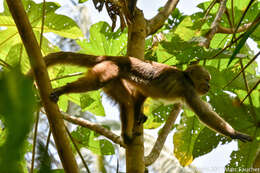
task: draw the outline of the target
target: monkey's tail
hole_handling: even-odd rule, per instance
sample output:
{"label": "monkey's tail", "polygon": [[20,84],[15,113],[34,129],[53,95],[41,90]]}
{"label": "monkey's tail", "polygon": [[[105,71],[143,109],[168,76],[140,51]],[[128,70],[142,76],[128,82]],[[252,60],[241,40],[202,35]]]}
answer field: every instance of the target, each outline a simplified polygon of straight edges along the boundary
{"label": "monkey's tail", "polygon": [[[86,67],[92,67],[98,63],[101,62],[107,58],[106,56],[99,56],[83,54],[79,53],[69,52],[54,52],[56,53],[51,53],[44,57],[44,60],[47,67],[49,67],[56,64],[68,64]],[[30,69],[30,70],[27,74],[27,76],[32,77],[33,75],[32,69]]]}
{"label": "monkey's tail", "polygon": [[98,63],[101,62],[106,59],[106,56],[99,56],[83,54],[79,53],[69,52],[57,52],[49,54],[44,58],[45,63],[47,67],[57,64],[68,64],[80,66],[87,67],[92,67]]}

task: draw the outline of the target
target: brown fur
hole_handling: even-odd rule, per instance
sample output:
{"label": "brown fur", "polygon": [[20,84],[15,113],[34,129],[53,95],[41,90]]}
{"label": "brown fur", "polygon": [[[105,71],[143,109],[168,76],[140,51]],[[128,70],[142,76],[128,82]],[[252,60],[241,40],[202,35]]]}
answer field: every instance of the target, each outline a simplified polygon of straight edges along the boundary
{"label": "brown fur", "polygon": [[210,74],[202,66],[196,65],[192,65],[184,71],[179,70],[174,67],[150,61],[143,61],[139,59],[131,57],[97,56],[66,52],[60,52],[58,53],[49,54],[45,59],[47,66],[58,64],[69,64],[88,67],[91,67],[85,77],[80,78],[76,81],[61,87],[54,90],[52,97],[57,100],[60,95],[67,93],[85,92],[102,88],[110,96],[119,103],[122,125],[122,134],[125,140],[133,137],[134,120],[141,112],[141,107],[146,97],[151,97],[155,99],[161,99],[170,102],[182,101],[194,111],[202,122],[212,129],[226,136],[244,141],[252,141],[251,137],[245,134],[236,131],[216,113],[211,108],[207,103],[200,99],[200,96],[208,92],[210,87],[209,86]]}

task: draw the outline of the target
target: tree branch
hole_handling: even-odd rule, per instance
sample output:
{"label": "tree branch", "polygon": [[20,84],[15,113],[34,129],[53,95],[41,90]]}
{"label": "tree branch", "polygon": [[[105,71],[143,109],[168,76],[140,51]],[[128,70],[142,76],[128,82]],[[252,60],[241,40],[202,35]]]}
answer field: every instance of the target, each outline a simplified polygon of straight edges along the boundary
{"label": "tree branch", "polygon": [[205,46],[207,49],[209,46],[210,42],[215,34],[217,33],[218,27],[223,14],[224,14],[224,13],[226,9],[226,4],[227,0],[221,0],[220,5],[220,6],[217,13],[215,18],[212,24],[211,23],[211,28],[209,32],[207,33],[205,37],[207,38],[200,43],[201,46]]}
{"label": "tree branch", "polygon": [[147,25],[146,30],[147,36],[148,36],[155,33],[156,31],[162,27],[165,21],[176,7],[179,1],[180,0],[168,0],[168,1],[163,8],[156,16],[151,19],[147,21]]}
{"label": "tree branch", "polygon": [[172,111],[160,133],[158,136],[153,148],[149,154],[149,155],[145,157],[145,165],[148,166],[152,164],[158,158],[160,153],[162,149],[166,139],[171,130],[172,127],[175,122],[175,121],[181,110],[181,104],[175,104]]}
{"label": "tree branch", "polygon": [[62,113],[64,119],[74,124],[81,125],[79,126],[85,127],[98,133],[106,137],[115,143],[121,145],[119,146],[125,147],[125,145],[120,137],[112,132],[106,128],[98,124],[96,124],[82,118],[73,117],[63,113],[63,115]]}
{"label": "tree branch", "polygon": [[236,30],[237,29],[235,28],[229,28],[223,27],[219,25],[217,28],[217,33],[232,34],[235,32],[235,29],[237,34],[238,33],[243,32],[245,31],[253,25],[258,24],[256,23],[260,22],[260,15],[255,21],[245,24],[242,26],[241,26]]}
{"label": "tree branch", "polygon": [[27,16],[21,0],[6,0],[10,11],[15,22],[21,38],[25,47],[32,67],[36,82],[38,86],[41,100],[46,112],[56,145],[58,153],[64,168],[65,172],[70,173],[75,173],[79,172],[78,167],[71,148],[69,139],[66,132],[63,120],[60,113],[57,105],[48,98],[52,90],[45,64],[42,58],[41,51],[34,34],[31,25]]}

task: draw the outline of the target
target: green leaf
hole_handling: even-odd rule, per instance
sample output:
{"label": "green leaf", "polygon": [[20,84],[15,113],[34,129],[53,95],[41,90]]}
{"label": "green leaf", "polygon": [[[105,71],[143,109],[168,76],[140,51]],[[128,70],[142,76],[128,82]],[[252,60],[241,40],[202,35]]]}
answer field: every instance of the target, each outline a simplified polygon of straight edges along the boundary
{"label": "green leaf", "polygon": [[5,127],[6,133],[6,137],[4,143],[0,147],[0,166],[2,172],[15,173],[23,172],[25,165],[24,155],[25,153],[25,142],[26,138],[32,127],[33,123],[33,114],[35,110],[36,106],[36,101],[33,90],[32,80],[29,79],[22,75],[19,68],[15,68],[15,69],[9,72],[2,72],[0,75],[0,117]]}
{"label": "green leaf", "polygon": [[100,155],[113,155],[115,152],[112,143],[107,140],[103,139],[97,139],[97,138],[99,135],[92,131],[88,129],[81,127],[77,127],[77,129],[71,133],[74,139],[77,143],[79,148],[84,147],[88,148],[90,150],[94,153]]}
{"label": "green leaf", "polygon": [[103,116],[105,115],[105,113],[104,109],[102,105],[102,99],[101,95],[100,90],[96,91],[91,91],[84,94],[81,94],[80,99],[80,104],[83,111],[87,111],[86,110],[94,114],[94,115]]}
{"label": "green leaf", "polygon": [[[229,66],[230,64],[234,59],[235,57],[239,52],[246,42],[246,41],[249,37],[256,29],[260,23],[259,21],[258,23],[254,25],[247,30],[244,35],[239,42],[234,51],[228,63]],[[259,12],[256,18],[256,19],[260,17],[260,13]]]}
{"label": "green leaf", "polygon": [[[227,68],[226,68],[221,71],[211,66],[207,66],[207,71],[208,69],[211,75],[212,73],[212,79],[210,82],[211,86],[211,90],[212,92],[216,92],[220,89],[223,89],[223,87],[231,81],[233,80],[233,81],[232,83],[225,88],[225,90],[232,91],[232,92],[237,89],[239,89],[247,91],[244,81],[243,76],[241,75],[234,80],[233,79],[240,70],[241,69]],[[246,73],[246,77],[248,81],[249,87],[251,87],[257,82],[257,78],[255,78],[255,76],[248,73]]]}
{"label": "green leaf", "polygon": [[220,141],[222,141],[222,143],[225,143],[227,140],[227,138],[222,136],[218,134],[212,130],[208,128],[203,128],[199,134],[194,144],[194,146],[192,154],[194,158],[194,159],[198,157],[206,154],[210,152],[218,146]]}
{"label": "green leaf", "polygon": [[92,25],[90,29],[90,36],[89,41],[83,40],[84,41],[80,41],[76,42],[83,48],[79,52],[84,53],[96,55],[113,55],[115,56],[120,55],[124,55],[126,54],[127,42],[127,31],[122,32],[119,28],[116,32],[112,32],[111,28],[107,23],[103,22],[99,22],[99,23]]}
{"label": "green leaf", "polygon": [[178,26],[176,29],[175,34],[177,34],[182,40],[187,41],[191,39],[193,36],[194,38],[195,33],[196,32],[189,27],[192,27],[192,23],[193,23],[190,17],[189,16],[184,19],[183,20]]}
{"label": "green leaf", "polygon": [[191,164],[194,158],[193,153],[196,141],[200,133],[200,132],[206,127],[201,124],[196,116],[193,116],[189,117],[185,115],[183,115],[180,123],[177,127],[177,131],[175,132],[173,137],[174,149],[174,154],[175,156],[179,161],[182,166],[187,166]]}
{"label": "green leaf", "polygon": [[[44,26],[44,32],[51,32],[59,35],[65,37],[72,38],[76,39],[77,38],[83,37],[82,33],[77,24],[70,18],[66,16],[54,13],[60,6],[53,2],[46,2],[46,16]],[[19,35],[14,22],[10,14],[7,6],[5,1],[5,5],[4,7],[5,11],[0,14],[0,27],[3,27],[4,29],[0,31],[0,49],[3,51],[0,51],[0,58],[3,60],[11,48],[15,45],[21,44],[22,42]],[[41,31],[41,25],[43,5],[42,3],[38,4],[30,0],[26,1],[23,1],[23,3],[31,24],[38,40],[39,40],[39,36]],[[50,49],[51,45],[48,40],[48,44],[44,44],[41,49],[45,50],[47,54],[49,52],[44,49]]]}
{"label": "green leaf", "polygon": [[231,124],[231,126],[237,130],[239,130],[248,134],[252,134],[253,127],[255,126],[254,121],[252,118],[252,116],[248,110],[250,110],[250,106],[243,105],[237,106],[235,102],[234,98],[223,92],[213,93],[210,92],[209,95],[210,99],[210,103],[218,114],[222,117],[229,123]]}
{"label": "green leaf", "polygon": [[163,123],[164,123],[167,118],[169,114],[172,109],[172,105],[164,105],[162,102],[151,99],[147,99],[144,104],[143,107],[143,111],[146,116],[148,116],[148,118],[145,123],[144,126],[145,129],[153,129],[157,128]]}
{"label": "green leaf", "polygon": [[[62,78],[61,79],[53,81],[52,84],[54,89],[55,88],[60,87],[65,85],[68,83],[76,81],[79,77],[82,77],[82,74],[80,75],[75,76],[71,77],[67,77],[65,76],[81,72],[85,72],[86,70],[86,68],[84,68],[76,66],[55,66],[51,68],[48,69],[51,80],[52,79]],[[80,105],[80,94],[65,94],[67,95],[62,95],[59,99],[58,106],[65,112],[66,112],[69,99],[71,101],[72,101],[77,104]]]}
{"label": "green leaf", "polygon": [[89,1],[87,0],[79,0],[79,3],[83,3]]}

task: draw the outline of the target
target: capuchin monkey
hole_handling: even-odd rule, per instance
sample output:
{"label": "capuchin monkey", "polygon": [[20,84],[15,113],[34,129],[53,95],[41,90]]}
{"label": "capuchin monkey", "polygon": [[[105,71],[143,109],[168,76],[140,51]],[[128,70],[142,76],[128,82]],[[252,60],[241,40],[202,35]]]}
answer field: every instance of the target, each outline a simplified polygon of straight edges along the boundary
{"label": "capuchin monkey", "polygon": [[147,97],[163,100],[169,103],[178,102],[186,104],[198,117],[204,124],[215,131],[233,139],[238,139],[244,142],[248,141],[252,141],[252,138],[248,135],[235,130],[223,119],[215,112],[214,112],[209,104],[201,99],[200,96],[205,94],[210,90],[209,82],[211,78],[209,72],[199,65],[192,65],[183,71],[171,66],[151,61],[144,61],[136,58],[130,57],[104,56],[98,56],[82,54],[70,52],[58,52],[47,55],[44,59],[47,67],[56,64],[69,64],[89,68],[87,74],[76,81],[55,89],[51,94],[50,97],[56,103],[61,95],[69,93],[78,93],[96,90],[102,88],[105,93],[112,97],[115,101],[119,103],[122,126],[122,135],[125,143],[128,143],[133,137],[134,120],[138,114],[143,115],[141,112],[141,106]]}

